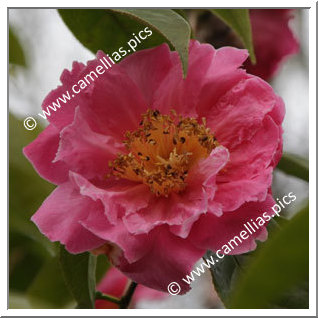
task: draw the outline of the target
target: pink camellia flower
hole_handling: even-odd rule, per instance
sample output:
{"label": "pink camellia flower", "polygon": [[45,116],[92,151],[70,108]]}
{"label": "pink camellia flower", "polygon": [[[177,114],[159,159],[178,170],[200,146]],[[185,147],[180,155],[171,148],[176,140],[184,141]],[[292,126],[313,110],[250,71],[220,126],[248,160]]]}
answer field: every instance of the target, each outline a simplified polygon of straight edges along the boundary
{"label": "pink camellia flower", "polygon": [[299,44],[288,24],[294,10],[288,9],[250,9],[250,15],[254,48],[257,62],[254,66],[249,59],[246,61],[245,66],[249,73],[256,75],[268,81],[275,74],[282,62],[291,55],[298,53],[299,49]]}
{"label": "pink camellia flower", "polygon": [[[189,67],[187,77],[183,79],[179,56],[165,44],[155,48],[134,53],[109,69],[86,89],[49,117],[50,125],[23,151],[40,175],[58,186],[42,205],[32,218],[42,233],[52,241],[60,241],[71,254],[87,251],[107,254],[115,266],[132,280],[154,289],[165,291],[170,282],[179,282],[182,294],[189,290],[190,286],[181,279],[191,271],[196,261],[205,254],[206,249],[216,250],[241,231],[244,222],[255,219],[275,203],[270,193],[273,169],[282,155],[282,122],[284,115],[284,104],[269,85],[259,78],[248,74],[240,67],[248,55],[246,50],[227,47],[216,50],[210,45],[191,41],[189,47]],[[65,70],[61,77],[62,86],[52,91],[43,102],[44,108],[86,75],[96,69],[105,54],[99,51],[96,59],[85,65],[74,62],[72,71]],[[267,230],[263,226],[230,253],[238,254],[253,250],[256,246],[255,239],[266,240]]]}
{"label": "pink camellia flower", "polygon": [[[105,276],[97,286],[97,290],[101,292],[118,298],[122,297],[129,281],[127,277],[114,267],[111,267],[107,272]],[[158,300],[162,298],[167,296],[167,294],[146,287],[141,285],[138,285],[133,295],[130,305],[130,307],[135,307],[136,303],[140,301],[147,300]],[[117,309],[118,305],[110,301],[99,299],[95,300],[95,309]]]}

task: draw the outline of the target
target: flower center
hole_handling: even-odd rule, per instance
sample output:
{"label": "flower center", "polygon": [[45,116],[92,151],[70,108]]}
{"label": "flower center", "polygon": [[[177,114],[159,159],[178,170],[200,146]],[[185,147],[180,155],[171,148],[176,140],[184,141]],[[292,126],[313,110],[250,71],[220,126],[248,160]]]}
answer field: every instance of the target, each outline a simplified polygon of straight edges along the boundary
{"label": "flower center", "polygon": [[139,128],[133,132],[127,131],[125,135],[126,139],[124,143],[129,152],[128,154],[118,154],[116,160],[108,162],[112,171],[112,175],[134,181],[141,182],[149,186],[150,190],[158,196],[167,196],[172,192],[179,192],[185,189],[189,169],[193,166],[201,159],[208,157],[210,153],[218,144],[214,137],[206,126],[204,117],[201,124],[193,118],[179,116],[173,111],[168,115],[163,115],[157,110],[148,110],[142,117]]}

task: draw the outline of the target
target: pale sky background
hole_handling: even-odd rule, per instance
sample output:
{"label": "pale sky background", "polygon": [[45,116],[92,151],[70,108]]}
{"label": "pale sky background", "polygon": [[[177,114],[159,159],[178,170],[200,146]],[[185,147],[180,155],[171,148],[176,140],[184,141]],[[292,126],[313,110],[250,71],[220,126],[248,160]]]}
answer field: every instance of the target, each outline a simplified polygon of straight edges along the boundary
{"label": "pale sky background", "polygon": [[[10,111],[22,119],[32,115],[38,120],[42,102],[45,96],[59,84],[59,78],[62,72],[66,68],[70,69],[74,60],[84,62],[94,58],[94,55],[80,44],[63,23],[56,10],[48,9],[10,9],[9,14],[10,24],[17,33],[23,46],[26,50],[29,66],[27,70],[18,70],[15,77],[10,76],[9,89],[10,99],[9,103]],[[286,115],[283,126],[285,131],[284,136],[284,150],[308,157],[309,122],[308,91],[308,13],[305,9],[297,14],[292,26],[301,42],[301,53],[288,60],[281,69],[272,83],[275,90],[283,99],[286,105]],[[191,292],[184,296],[170,296],[165,300],[143,302],[137,305],[141,308],[210,308],[219,306],[211,294],[212,286],[210,274],[205,275],[196,281]],[[291,191],[297,194],[297,201],[294,207],[289,210],[291,214],[308,194],[308,184],[298,179],[286,176],[282,173],[275,173],[274,184],[274,192],[278,198]]]}

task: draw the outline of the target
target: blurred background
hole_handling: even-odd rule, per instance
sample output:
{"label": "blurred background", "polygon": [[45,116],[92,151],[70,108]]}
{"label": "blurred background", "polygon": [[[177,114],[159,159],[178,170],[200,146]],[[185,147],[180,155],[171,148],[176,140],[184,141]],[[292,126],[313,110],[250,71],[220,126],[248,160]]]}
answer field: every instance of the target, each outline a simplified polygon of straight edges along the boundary
{"label": "blurred background", "polygon": [[[47,123],[43,120],[34,131],[28,131],[23,126],[23,119],[29,116],[34,116],[40,112],[42,102],[45,96],[60,83],[59,77],[65,68],[70,69],[73,60],[85,62],[95,56],[76,39],[65,25],[55,9],[9,9],[9,25],[23,49],[25,63],[16,63],[23,65],[10,64],[9,89],[9,109],[10,113],[9,150],[9,227],[10,231],[9,244],[9,272],[10,308],[70,308],[75,305],[65,286],[59,268],[56,245],[44,238],[29,220],[31,216],[54,187],[39,177],[22,154],[22,148],[34,139]],[[309,122],[308,124],[308,10],[294,10],[294,18],[290,22],[290,27],[301,45],[298,53],[286,59],[270,82],[277,94],[284,99],[286,107],[286,116],[283,124],[284,130],[284,150],[308,158]],[[223,306],[213,289],[210,273],[206,273],[194,282],[192,291],[184,296],[169,296],[151,300],[140,299],[135,303],[135,308],[222,308]],[[297,202],[284,213],[288,219],[298,210],[304,199],[308,197],[308,183],[288,175],[276,169],[274,176],[273,193],[277,198],[291,191],[297,195]],[[206,28],[199,25],[201,13],[196,10],[188,10],[187,14],[193,28]],[[98,281],[102,277],[107,261],[101,258],[99,262]],[[197,36],[205,36],[198,31]],[[277,36],[276,41],[282,40]]]}

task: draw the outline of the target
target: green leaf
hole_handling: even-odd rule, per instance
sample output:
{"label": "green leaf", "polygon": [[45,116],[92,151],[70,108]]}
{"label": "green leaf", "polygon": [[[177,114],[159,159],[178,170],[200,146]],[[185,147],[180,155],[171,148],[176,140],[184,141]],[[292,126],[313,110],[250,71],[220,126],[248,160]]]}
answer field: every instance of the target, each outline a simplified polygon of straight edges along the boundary
{"label": "green leaf", "polygon": [[68,253],[61,244],[60,251],[60,262],[65,281],[68,287],[75,299],[78,305],[77,308],[83,308],[90,309],[95,307],[95,282],[96,260],[96,256],[95,256],[88,252],[80,254],[75,255]]}
{"label": "green leaf", "polygon": [[102,254],[97,256],[96,271],[96,282],[99,283],[109,269],[110,269],[111,265],[106,255]]}
{"label": "green leaf", "polygon": [[225,306],[227,306],[229,302],[229,298],[238,276],[242,273],[246,264],[252,256],[251,257],[252,253],[248,253],[240,255],[226,255],[222,258],[218,258],[216,254],[208,250],[204,258],[209,260],[212,257],[215,262],[215,265],[210,267],[209,271],[210,270],[212,277],[214,287],[218,295]]}
{"label": "green leaf", "polygon": [[308,280],[307,282],[303,282],[290,290],[282,294],[282,296],[278,298],[273,307],[275,308],[282,309],[286,309],[286,308],[290,309],[309,308],[309,287]]}
{"label": "green leaf", "polygon": [[248,9],[211,9],[212,13],[216,15],[232,28],[234,30],[241,40],[246,49],[248,49],[252,63],[255,64],[256,60],[254,52],[251,27]]}
{"label": "green leaf", "polygon": [[9,215],[9,270],[10,276],[9,283],[10,291],[26,291],[32,283],[46,261],[56,254],[56,249],[55,244],[51,243],[38,229],[30,219],[44,200],[54,188],[54,186],[41,178],[24,156],[22,152],[23,147],[33,141],[36,137],[40,130],[32,131],[27,131],[24,127],[22,122],[9,113]]}
{"label": "green leaf", "polygon": [[171,9],[182,17],[187,21],[188,21],[187,13],[186,13],[184,9]]}
{"label": "green leaf", "polygon": [[[308,205],[299,212],[278,231],[258,250],[245,272],[237,282],[228,306],[230,308],[274,308],[283,305],[293,308],[296,306],[283,300],[290,291],[298,287],[302,284],[308,284],[309,274],[309,208]],[[308,298],[307,301],[297,301],[298,306],[308,303]]]}
{"label": "green leaf", "polygon": [[64,308],[71,302],[72,298],[66,287],[60,267],[58,257],[54,257],[53,259],[48,259],[29,288],[27,294],[29,302],[33,308],[51,309],[58,308]]}
{"label": "green leaf", "polygon": [[[143,49],[153,47],[163,43],[168,42],[179,54],[182,64],[184,76],[186,75],[188,62],[188,47],[190,36],[190,27],[187,21],[177,13],[169,9],[109,9],[105,10],[101,9],[60,9],[59,13],[65,23],[80,42],[95,54],[98,50],[102,50],[106,53],[114,54],[119,52],[119,48],[123,48],[127,51],[132,49],[128,46],[128,42],[133,39],[138,45],[135,49]],[[139,44],[135,39],[133,33],[136,35],[146,27],[150,28],[152,35],[143,40]],[[122,58],[125,55],[118,53]]]}
{"label": "green leaf", "polygon": [[190,37],[191,30],[189,25],[185,19],[178,14],[172,10],[166,9],[128,9],[124,10],[120,9],[114,9],[114,11],[120,12],[126,14],[131,17],[149,26],[165,37],[168,42],[175,48],[178,53],[182,63],[183,73],[185,78],[187,73],[188,63],[188,48]]}
{"label": "green leaf", "polygon": [[[87,48],[95,54],[98,50],[102,50],[106,53],[110,54],[116,51],[116,53],[121,46],[127,49],[127,43],[129,40],[134,38],[133,33],[138,34],[138,32],[144,29],[144,24],[141,23],[111,10],[93,9],[59,9],[58,11],[64,22],[78,40]],[[148,48],[162,43],[166,40],[161,36],[154,32],[153,34],[142,41],[137,48],[140,49]]]}
{"label": "green leaf", "polygon": [[222,259],[218,259],[214,252],[209,251],[204,258],[209,259],[212,255],[213,259],[219,260],[217,264],[210,268],[210,270],[212,277],[214,288],[225,306],[227,303],[228,296],[231,291],[233,283],[232,282],[234,274],[237,269],[237,265],[235,261],[233,256],[229,255],[224,256]]}
{"label": "green leaf", "polygon": [[277,168],[286,173],[287,174],[292,175],[308,182],[309,180],[309,165],[308,160],[304,158],[297,155],[288,153],[284,153],[279,163],[278,162]]}
{"label": "green leaf", "polygon": [[20,43],[18,38],[12,28],[9,25],[9,63],[18,65],[22,66],[26,66],[26,62],[25,57],[22,46]]}
{"label": "green leaf", "polygon": [[50,256],[42,245],[33,240],[28,237],[16,232],[11,232],[9,238],[10,242],[9,247],[9,286],[10,290],[18,291],[22,292],[27,290],[30,285],[49,256]]}
{"label": "green leaf", "polygon": [[10,234],[15,232],[26,236],[40,243],[54,256],[55,250],[54,246],[46,237],[42,235],[33,222],[30,221],[31,216],[35,213],[44,200],[53,190],[54,186],[41,178],[34,169],[22,152],[23,148],[35,139],[39,131],[28,131],[23,127],[23,122],[15,118],[13,115],[9,114],[9,202],[9,229]]}

